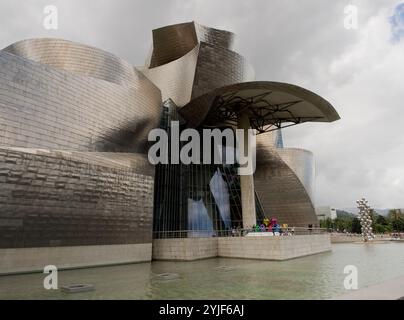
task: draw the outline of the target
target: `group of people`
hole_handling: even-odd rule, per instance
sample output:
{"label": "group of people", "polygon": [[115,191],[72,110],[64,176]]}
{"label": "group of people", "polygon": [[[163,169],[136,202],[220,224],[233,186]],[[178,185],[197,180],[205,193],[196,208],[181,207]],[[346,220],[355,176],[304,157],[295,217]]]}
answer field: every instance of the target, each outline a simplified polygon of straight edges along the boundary
{"label": "group of people", "polygon": [[275,234],[283,235],[284,234],[289,234],[293,235],[294,233],[294,227],[290,228],[289,228],[287,224],[283,224],[282,226],[278,223],[277,219],[273,217],[273,218],[269,219],[266,217],[262,220],[262,224],[258,225],[258,224],[253,226],[253,231],[256,232],[272,232]]}
{"label": "group of people", "polygon": [[282,224],[282,226],[278,223],[277,219],[273,217],[274,218],[268,219],[266,216],[260,224],[253,225],[251,229],[247,230],[248,229],[243,229],[239,226],[231,228],[231,236],[241,236],[245,235],[249,232],[271,232],[275,235],[294,235],[296,229],[293,227],[290,228],[287,224]]}

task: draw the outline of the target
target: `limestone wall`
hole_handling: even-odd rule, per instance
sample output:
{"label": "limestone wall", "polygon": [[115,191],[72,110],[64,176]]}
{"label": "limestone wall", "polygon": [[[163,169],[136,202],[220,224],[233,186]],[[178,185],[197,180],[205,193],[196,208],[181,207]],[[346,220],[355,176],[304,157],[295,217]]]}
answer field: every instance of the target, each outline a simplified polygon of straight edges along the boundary
{"label": "limestone wall", "polygon": [[153,240],[153,259],[158,260],[172,260],[189,261],[207,258],[212,258],[218,256],[218,238],[177,238],[175,239],[157,239]]}
{"label": "limestone wall", "polygon": [[218,255],[222,257],[243,258],[252,259],[275,260],[284,260],[314,254],[331,250],[330,238],[328,234],[322,235],[299,235],[291,237],[239,237],[219,238]]}
{"label": "limestone wall", "polygon": [[0,274],[19,273],[24,272],[43,271],[46,265],[54,265],[59,269],[73,268],[127,263],[144,262],[151,260],[152,244],[146,244],[105,245],[97,246],[84,246],[62,247],[24,248],[0,249]]}
{"label": "limestone wall", "polygon": [[220,257],[271,260],[283,260],[330,251],[331,246],[329,233],[320,235],[301,235],[290,237],[234,237],[212,238],[188,238],[166,239],[157,239],[153,240],[153,259],[158,260],[179,260],[188,261],[206,258]]}

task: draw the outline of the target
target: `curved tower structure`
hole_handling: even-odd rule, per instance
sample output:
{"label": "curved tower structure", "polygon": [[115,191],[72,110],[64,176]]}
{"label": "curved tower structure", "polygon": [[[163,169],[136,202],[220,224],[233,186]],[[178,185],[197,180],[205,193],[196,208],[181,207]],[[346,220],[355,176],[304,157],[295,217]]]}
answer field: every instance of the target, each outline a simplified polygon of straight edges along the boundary
{"label": "curved tower structure", "polygon": [[264,212],[268,216],[273,216],[278,218],[278,220],[291,226],[302,227],[306,227],[310,224],[314,226],[318,226],[318,221],[315,213],[314,204],[314,194],[315,166],[313,154],[309,151],[301,149],[291,148],[283,148],[283,146],[277,146],[269,135],[274,135],[270,133],[266,133],[257,136],[257,167],[254,177],[254,184],[257,195]]}
{"label": "curved tower structure", "polygon": [[170,98],[178,107],[182,107],[195,98],[214,89],[224,86],[254,79],[254,71],[242,56],[232,50],[234,34],[230,32],[202,26],[194,22],[164,27],[153,31],[153,48],[145,67],[141,68],[144,74],[162,90],[163,101]]}
{"label": "curved tower structure", "polygon": [[[257,164],[256,175],[248,177],[237,176],[235,168],[224,166],[187,166],[175,165],[158,167],[156,181],[158,185],[155,201],[154,229],[158,237],[167,237],[171,231],[182,231],[181,236],[194,235],[194,229],[206,229],[210,233],[231,227],[242,226],[249,229],[253,224],[261,223],[264,216],[278,218],[280,222],[295,226],[318,225],[313,203],[314,165],[313,155],[306,150],[276,148],[270,132],[288,126],[308,122],[331,122],[340,118],[329,102],[310,91],[292,84],[254,80],[254,71],[245,59],[232,49],[234,35],[230,32],[206,27],[191,22],[161,28],[153,31],[153,45],[151,53],[142,72],[162,90],[163,100],[170,99],[167,103],[163,128],[170,130],[169,123],[173,120],[181,120],[184,127],[200,129],[209,128],[253,128],[258,135]],[[230,200],[224,205],[214,197],[218,191]],[[174,178],[176,188],[165,183]],[[218,171],[225,184],[217,179]]]}

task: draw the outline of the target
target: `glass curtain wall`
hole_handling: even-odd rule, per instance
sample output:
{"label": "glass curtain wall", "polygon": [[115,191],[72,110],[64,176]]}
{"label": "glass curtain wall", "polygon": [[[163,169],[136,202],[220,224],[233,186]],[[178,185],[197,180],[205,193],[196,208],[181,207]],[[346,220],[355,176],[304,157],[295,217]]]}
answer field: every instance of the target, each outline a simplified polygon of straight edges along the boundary
{"label": "glass curtain wall", "polygon": [[[237,172],[237,165],[207,164],[192,164],[188,165],[178,164],[158,164],[155,169],[154,231],[154,238],[215,236],[219,236],[225,233],[230,234],[232,228],[243,227],[242,220],[240,182]],[[170,125],[171,121],[180,121],[176,105],[169,99],[163,105],[160,128],[167,130],[169,141],[171,132]],[[258,199],[256,199],[257,213],[257,220],[262,221],[264,215]],[[216,147],[212,145],[212,156]],[[168,148],[170,157],[171,148]]]}

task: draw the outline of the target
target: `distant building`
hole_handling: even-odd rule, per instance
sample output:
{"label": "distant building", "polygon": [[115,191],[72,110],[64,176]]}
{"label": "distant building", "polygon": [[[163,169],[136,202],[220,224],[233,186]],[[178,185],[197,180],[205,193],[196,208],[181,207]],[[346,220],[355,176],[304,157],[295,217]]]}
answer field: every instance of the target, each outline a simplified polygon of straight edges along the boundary
{"label": "distant building", "polygon": [[324,220],[328,218],[329,218],[332,220],[336,219],[337,218],[337,214],[336,209],[328,206],[323,206],[321,207],[316,207],[315,211],[316,211],[317,218],[320,220]]}

